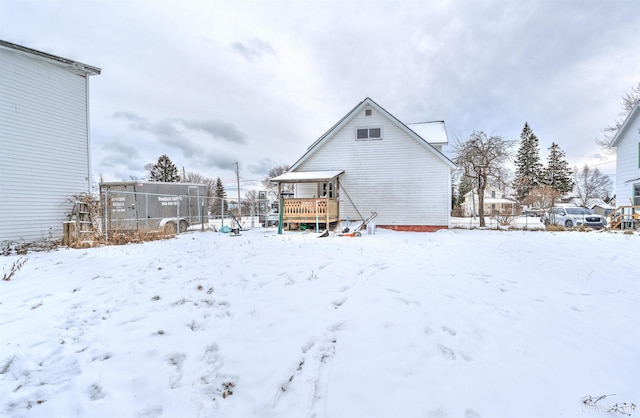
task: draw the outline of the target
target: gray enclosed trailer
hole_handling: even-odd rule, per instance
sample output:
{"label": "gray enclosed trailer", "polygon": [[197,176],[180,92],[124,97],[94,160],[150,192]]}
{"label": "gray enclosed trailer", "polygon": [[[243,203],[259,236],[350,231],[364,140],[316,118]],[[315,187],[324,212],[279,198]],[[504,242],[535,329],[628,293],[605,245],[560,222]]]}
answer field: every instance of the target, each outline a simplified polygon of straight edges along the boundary
{"label": "gray enclosed trailer", "polygon": [[207,185],[201,184],[130,181],[128,182],[109,182],[100,184],[100,192],[104,210],[104,223],[105,231],[149,231],[184,232],[190,225],[208,225]]}

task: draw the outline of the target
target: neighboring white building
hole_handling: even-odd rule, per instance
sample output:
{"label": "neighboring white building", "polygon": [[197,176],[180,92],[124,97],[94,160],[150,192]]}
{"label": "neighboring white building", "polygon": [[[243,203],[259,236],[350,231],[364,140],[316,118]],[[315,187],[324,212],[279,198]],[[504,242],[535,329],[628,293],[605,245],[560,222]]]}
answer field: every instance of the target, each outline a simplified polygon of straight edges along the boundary
{"label": "neighboring white building", "polygon": [[89,93],[89,76],[100,74],[101,69],[0,40],[0,242],[3,246],[10,242],[30,242],[42,240],[57,240],[62,238],[62,224],[72,207],[66,200],[73,195],[90,191]]}
{"label": "neighboring white building", "polygon": [[366,98],[309,147],[306,153],[294,164],[286,175],[280,176],[280,182],[296,183],[294,200],[325,198],[335,201],[338,220],[367,218],[373,211],[377,213],[376,226],[399,230],[430,231],[449,227],[451,203],[451,173],[457,166],[439,151],[448,142],[444,121],[405,125],[371,99]]}
{"label": "neighboring white building", "polygon": [[[497,187],[490,186],[485,189],[484,196],[484,216],[492,216],[496,213],[499,213],[503,215],[515,215],[518,211],[518,206],[516,201],[507,197],[504,193],[500,191]],[[477,216],[479,213],[479,198],[476,191],[471,191],[464,195],[464,202],[462,203],[463,213],[464,216]]]}
{"label": "neighboring white building", "polygon": [[614,138],[611,147],[616,148],[617,157],[616,166],[616,201],[618,206],[629,206],[631,205],[640,206],[640,103],[639,101],[629,114],[619,129]]}

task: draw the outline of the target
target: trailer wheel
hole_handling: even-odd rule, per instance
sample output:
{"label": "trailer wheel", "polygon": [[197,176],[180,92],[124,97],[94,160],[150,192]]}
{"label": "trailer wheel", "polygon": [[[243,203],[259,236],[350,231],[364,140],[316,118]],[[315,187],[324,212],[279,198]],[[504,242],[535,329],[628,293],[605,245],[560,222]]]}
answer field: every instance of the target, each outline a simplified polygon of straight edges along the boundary
{"label": "trailer wheel", "polygon": [[177,230],[176,227],[176,223],[172,221],[170,221],[166,223],[163,228],[163,231],[168,234],[175,234]]}
{"label": "trailer wheel", "polygon": [[180,233],[183,233],[187,231],[188,227],[188,222],[184,220],[180,220],[179,224],[180,228]]}

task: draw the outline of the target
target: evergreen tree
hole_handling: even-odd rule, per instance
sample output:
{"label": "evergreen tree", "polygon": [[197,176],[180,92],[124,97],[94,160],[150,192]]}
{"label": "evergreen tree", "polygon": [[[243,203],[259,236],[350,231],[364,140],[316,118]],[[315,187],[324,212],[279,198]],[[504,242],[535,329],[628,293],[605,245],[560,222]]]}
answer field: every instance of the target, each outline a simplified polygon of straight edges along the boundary
{"label": "evergreen tree", "polygon": [[221,214],[222,205],[224,204],[224,211],[226,211],[228,206],[226,201],[223,200],[227,195],[223,184],[219,176],[215,181],[214,188],[214,196],[213,203],[211,209],[212,214],[217,215]]}
{"label": "evergreen tree", "polygon": [[150,174],[150,181],[163,182],[180,182],[180,177],[177,169],[173,163],[168,156],[163,154],[164,155],[160,156],[156,164],[151,167]]}
{"label": "evergreen tree", "polygon": [[524,201],[532,188],[539,186],[541,183],[543,166],[540,162],[539,151],[539,140],[526,121],[521,134],[521,142],[517,153],[517,157],[515,162],[516,168],[514,187],[516,191],[516,196],[519,201]]}
{"label": "evergreen tree", "polygon": [[573,189],[574,183],[572,180],[572,171],[564,158],[565,154],[556,143],[553,143],[549,149],[549,154],[547,160],[547,166],[543,171],[543,184],[548,186],[560,193],[562,195],[568,193]]}

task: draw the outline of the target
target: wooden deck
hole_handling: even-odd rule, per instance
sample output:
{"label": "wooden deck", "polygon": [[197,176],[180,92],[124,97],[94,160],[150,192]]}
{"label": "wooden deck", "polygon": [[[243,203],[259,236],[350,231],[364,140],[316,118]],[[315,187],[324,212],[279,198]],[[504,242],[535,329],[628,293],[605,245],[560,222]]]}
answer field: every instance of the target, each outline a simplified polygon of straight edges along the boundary
{"label": "wooden deck", "polygon": [[337,222],[339,215],[339,207],[337,199],[317,198],[306,199],[304,198],[293,198],[289,199],[284,199],[283,218],[283,223],[316,223],[316,221],[323,224]]}
{"label": "wooden deck", "polygon": [[609,228],[612,229],[618,228],[625,229],[636,229],[640,228],[640,206],[621,206],[616,208],[612,213],[608,215],[609,222]]}

